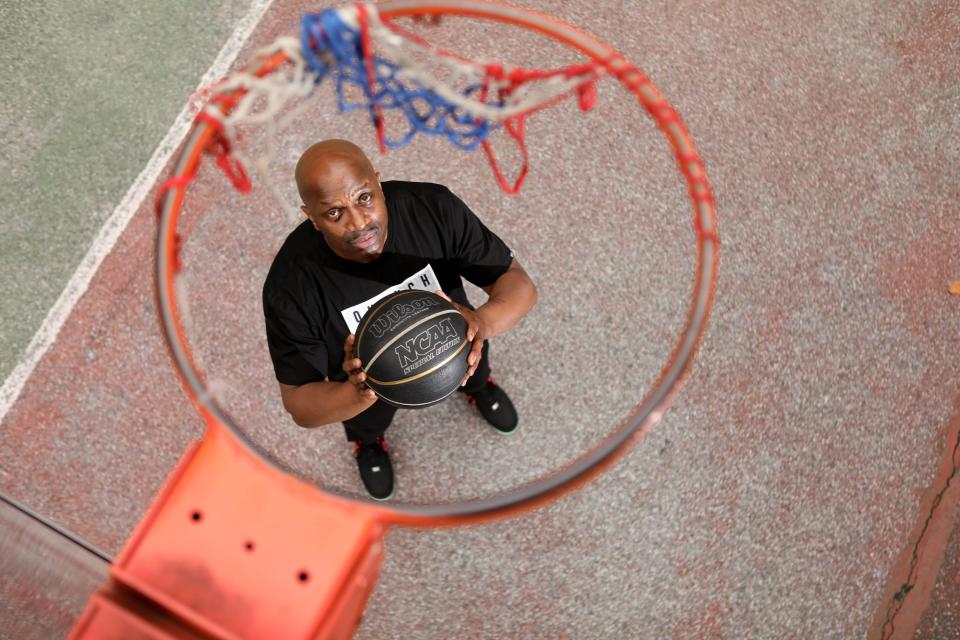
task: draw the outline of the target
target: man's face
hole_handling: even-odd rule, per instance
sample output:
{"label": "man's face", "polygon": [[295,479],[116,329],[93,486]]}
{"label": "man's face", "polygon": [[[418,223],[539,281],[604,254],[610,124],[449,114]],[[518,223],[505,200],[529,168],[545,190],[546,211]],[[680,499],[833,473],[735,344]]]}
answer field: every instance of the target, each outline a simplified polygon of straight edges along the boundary
{"label": "man's face", "polygon": [[388,218],[386,206],[378,175],[369,168],[348,159],[334,158],[313,164],[306,178],[310,193],[305,204],[301,208],[324,238],[333,252],[344,259],[360,262],[369,262],[375,259],[382,253],[386,240],[388,228]]}

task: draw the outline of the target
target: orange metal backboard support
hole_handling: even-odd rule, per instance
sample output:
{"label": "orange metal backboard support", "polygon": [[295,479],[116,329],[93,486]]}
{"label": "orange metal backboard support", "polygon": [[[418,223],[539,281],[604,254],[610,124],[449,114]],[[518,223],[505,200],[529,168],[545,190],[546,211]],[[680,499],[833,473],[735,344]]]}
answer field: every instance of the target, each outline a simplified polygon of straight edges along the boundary
{"label": "orange metal backboard support", "polygon": [[70,638],[351,638],[377,578],[383,555],[382,542],[387,526],[377,518],[377,509],[326,495],[315,487],[283,473],[257,457],[216,421],[209,419],[205,437],[188,449],[111,569],[111,582],[93,597],[72,631]]}

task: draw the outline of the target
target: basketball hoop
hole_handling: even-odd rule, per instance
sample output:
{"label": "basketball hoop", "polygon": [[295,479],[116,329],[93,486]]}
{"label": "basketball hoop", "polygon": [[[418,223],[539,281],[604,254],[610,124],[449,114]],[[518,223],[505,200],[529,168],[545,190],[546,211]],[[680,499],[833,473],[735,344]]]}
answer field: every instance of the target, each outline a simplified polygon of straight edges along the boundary
{"label": "basketball hoop", "polygon": [[[606,469],[652,428],[670,403],[692,361],[707,324],[715,290],[719,247],[714,199],[701,161],[683,121],[643,72],[606,44],[552,17],[489,1],[393,0],[373,6],[355,5],[304,17],[299,38],[282,37],[256,54],[247,67],[215,85],[176,163],[173,175],[163,186],[157,204],[159,223],[156,252],[156,287],[161,324],[184,388],[211,429],[225,429],[260,457],[282,470],[286,467],[257,446],[218,403],[194,358],[183,325],[176,277],[181,269],[178,225],[184,200],[205,152],[213,155],[218,166],[240,192],[253,188],[249,173],[264,163],[242,150],[234,133],[238,126],[260,125],[267,129],[266,157],[270,157],[273,133],[306,107],[321,84],[335,83],[340,110],[367,110],[375,127],[381,151],[403,147],[416,133],[444,137],[465,150],[483,147],[500,187],[513,194],[520,190],[527,168],[524,120],[536,111],[574,97],[583,111],[592,108],[596,79],[611,75],[629,90],[666,135],[688,187],[692,205],[696,247],[694,286],[684,326],[653,387],[615,430],[592,449],[550,475],[491,497],[441,505],[394,503],[387,507],[361,502],[384,523],[423,526],[460,523],[500,517],[559,497]],[[400,16],[465,16],[514,25],[547,36],[589,57],[586,63],[554,69],[523,69],[473,61],[433,46],[391,22]],[[502,128],[519,147],[524,164],[512,180],[504,175],[489,144],[489,132]],[[387,130],[386,111],[400,112],[410,125],[405,131]],[[353,497],[337,495],[335,499],[358,503]]]}

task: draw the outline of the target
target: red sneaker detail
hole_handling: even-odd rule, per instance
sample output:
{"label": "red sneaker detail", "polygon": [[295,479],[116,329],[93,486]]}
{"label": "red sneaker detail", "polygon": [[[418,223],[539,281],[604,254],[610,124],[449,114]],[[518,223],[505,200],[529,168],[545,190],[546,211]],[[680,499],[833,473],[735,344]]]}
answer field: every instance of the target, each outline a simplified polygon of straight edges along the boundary
{"label": "red sneaker detail", "polygon": [[[384,437],[380,436],[375,439],[375,444],[379,445],[384,451],[389,451]],[[362,445],[359,441],[354,441],[354,454],[356,457],[359,453]]]}

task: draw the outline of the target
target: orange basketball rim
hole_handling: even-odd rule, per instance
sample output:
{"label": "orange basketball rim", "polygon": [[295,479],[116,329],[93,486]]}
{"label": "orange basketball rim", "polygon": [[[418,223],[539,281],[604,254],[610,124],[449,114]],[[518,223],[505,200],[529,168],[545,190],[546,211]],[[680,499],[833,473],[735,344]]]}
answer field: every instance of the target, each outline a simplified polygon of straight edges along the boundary
{"label": "orange basketball rim", "polygon": [[[215,400],[192,356],[179,312],[175,279],[180,267],[178,226],[182,204],[205,150],[216,143],[216,125],[198,118],[158,204],[159,225],[156,255],[156,292],[162,328],[183,386],[208,427],[203,439],[189,448],[112,566],[110,583],[92,597],[71,637],[238,637],[350,638],[379,573],[383,535],[391,525],[428,527],[467,524],[509,516],[558,498],[601,473],[646,435],[668,407],[691,364],[707,324],[715,292],[719,253],[718,230],[714,200],[703,165],[682,119],[641,71],[603,42],[553,17],[490,1],[391,0],[375,6],[381,18],[459,15],[511,24],[546,35],[588,56],[629,90],[666,135],[690,191],[696,246],[694,284],[684,326],[654,385],[628,415],[596,446],[554,473],[491,497],[438,505],[394,503],[387,506],[325,491],[300,478],[257,447]],[[258,62],[246,72],[264,77],[285,63],[282,53]]]}

